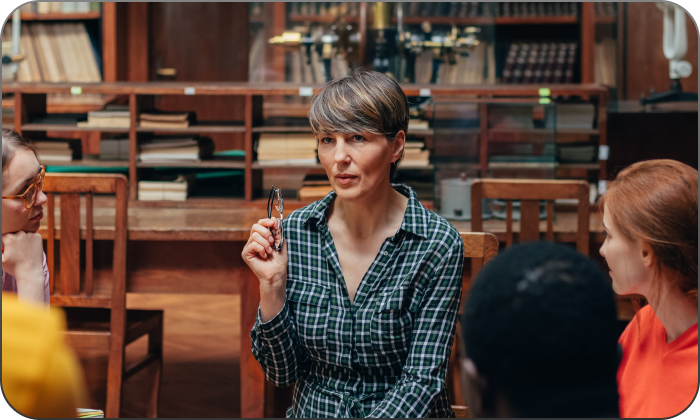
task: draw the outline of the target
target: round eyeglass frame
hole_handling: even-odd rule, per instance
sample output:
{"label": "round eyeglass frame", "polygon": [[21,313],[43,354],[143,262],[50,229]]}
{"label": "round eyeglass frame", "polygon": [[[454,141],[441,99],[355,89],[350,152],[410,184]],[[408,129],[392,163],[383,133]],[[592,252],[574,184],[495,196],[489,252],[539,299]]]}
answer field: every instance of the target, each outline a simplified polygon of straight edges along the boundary
{"label": "round eyeglass frame", "polygon": [[[29,209],[34,206],[38,197],[44,186],[46,169],[45,165],[42,165],[40,170],[37,176],[37,180],[26,188],[22,194],[11,196],[2,196],[2,199],[23,199],[25,209]],[[34,187],[36,190],[34,194],[33,200],[29,204],[27,199],[30,192]]]}

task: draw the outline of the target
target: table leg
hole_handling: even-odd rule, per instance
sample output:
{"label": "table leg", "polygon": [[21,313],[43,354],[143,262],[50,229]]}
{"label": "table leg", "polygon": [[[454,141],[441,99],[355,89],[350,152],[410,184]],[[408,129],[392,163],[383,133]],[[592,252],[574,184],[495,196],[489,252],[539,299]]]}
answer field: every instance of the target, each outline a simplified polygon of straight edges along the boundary
{"label": "table leg", "polygon": [[265,378],[260,366],[253,356],[251,348],[252,343],[249,333],[254,324],[260,299],[259,292],[259,282],[255,275],[249,270],[241,270],[242,276],[240,284],[241,302],[241,338],[240,361],[241,405],[241,418],[263,418],[265,410]]}

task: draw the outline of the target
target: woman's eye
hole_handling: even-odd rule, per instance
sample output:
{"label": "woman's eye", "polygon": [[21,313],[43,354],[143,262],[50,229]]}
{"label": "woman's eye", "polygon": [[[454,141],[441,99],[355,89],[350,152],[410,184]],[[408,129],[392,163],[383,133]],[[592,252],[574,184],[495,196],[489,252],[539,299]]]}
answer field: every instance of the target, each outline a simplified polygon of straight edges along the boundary
{"label": "woman's eye", "polygon": [[326,144],[332,142],[332,139],[328,137],[325,137],[321,139],[320,142]]}
{"label": "woman's eye", "polygon": [[357,141],[361,141],[365,139],[360,135],[354,135],[353,138],[353,140]]}

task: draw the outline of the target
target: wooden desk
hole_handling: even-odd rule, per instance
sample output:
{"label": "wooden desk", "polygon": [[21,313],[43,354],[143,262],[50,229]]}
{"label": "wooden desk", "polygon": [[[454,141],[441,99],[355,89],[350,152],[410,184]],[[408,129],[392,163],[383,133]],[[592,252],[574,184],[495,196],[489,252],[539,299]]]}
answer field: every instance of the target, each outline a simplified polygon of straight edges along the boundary
{"label": "wooden desk", "polygon": [[[259,301],[258,281],[241,258],[242,249],[248,238],[251,226],[266,214],[264,209],[200,209],[186,208],[178,209],[129,207],[127,259],[127,293],[241,294],[241,350],[240,355],[241,417],[265,417],[265,408],[261,401],[265,393],[265,380],[261,369],[252,356],[249,332],[253,326]],[[113,234],[114,210],[102,207],[98,197],[94,213],[95,243],[95,290],[107,293],[111,285],[111,269],[106,263],[110,254]],[[575,241],[576,215],[572,213],[559,213],[554,228],[556,241]],[[602,239],[602,223],[599,213],[591,213],[591,245]],[[495,233],[503,241],[505,221],[489,220],[484,222],[485,230]],[[470,222],[452,222],[459,231],[470,231]],[[45,218],[39,231],[46,239]],[[81,214],[81,225],[85,226],[85,215]],[[56,235],[60,240],[60,224]],[[56,224],[60,223],[60,217],[56,217]],[[514,231],[519,229],[515,221]]]}

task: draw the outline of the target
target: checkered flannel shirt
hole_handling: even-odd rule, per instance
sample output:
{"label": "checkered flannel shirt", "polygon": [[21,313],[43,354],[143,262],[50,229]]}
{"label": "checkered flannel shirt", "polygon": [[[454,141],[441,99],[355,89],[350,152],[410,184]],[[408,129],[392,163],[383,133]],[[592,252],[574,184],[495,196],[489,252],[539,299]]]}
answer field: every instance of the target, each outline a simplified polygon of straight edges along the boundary
{"label": "checkered flannel shirt", "polygon": [[335,195],[333,191],[323,199],[290,214],[284,223],[289,258],[287,278],[286,301],[281,311],[267,323],[261,323],[260,311],[251,333],[253,355],[260,364],[267,379],[279,386],[296,385],[293,405],[287,411],[287,417],[454,417],[445,383],[448,360],[452,348],[461,295],[464,245],[458,233],[447,221],[425,208],[418,200],[414,191],[405,185],[393,184],[393,188],[409,198],[402,225],[394,236],[385,240],[377,256],[362,280],[351,305],[332,237],[327,226],[326,212]]}

